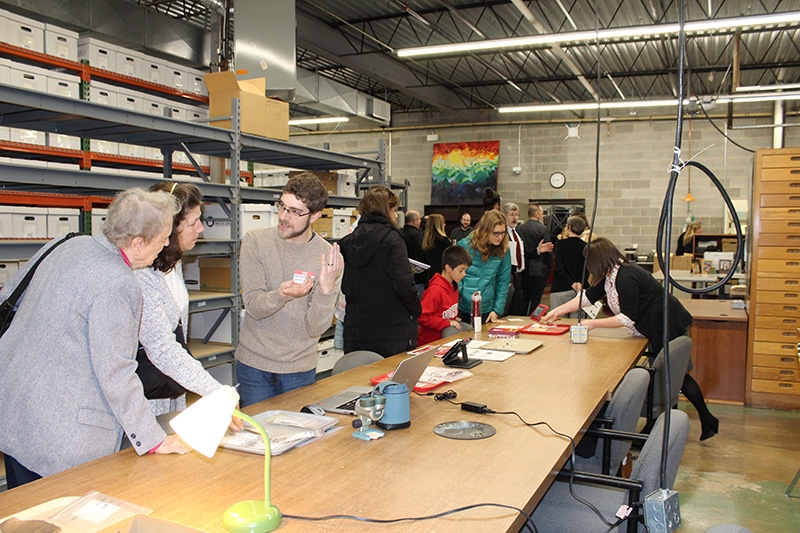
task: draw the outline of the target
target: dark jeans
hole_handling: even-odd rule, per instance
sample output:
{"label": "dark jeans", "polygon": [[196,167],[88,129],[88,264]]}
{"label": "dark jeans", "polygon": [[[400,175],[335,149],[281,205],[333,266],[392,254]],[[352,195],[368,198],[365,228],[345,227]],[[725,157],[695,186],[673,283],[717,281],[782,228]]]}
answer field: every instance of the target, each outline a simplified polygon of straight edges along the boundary
{"label": "dark jeans", "polygon": [[248,366],[237,361],[236,369],[238,384],[238,391],[240,395],[240,406],[244,407],[304,386],[315,383],[316,369],[303,372],[282,374],[262,371]]}
{"label": "dark jeans", "polygon": [[29,470],[12,457],[6,454],[4,456],[4,463],[6,472],[7,486],[9,490],[30,482],[37,480],[43,477]]}
{"label": "dark jeans", "polygon": [[528,281],[523,287],[523,301],[528,302],[529,307],[528,311],[531,312],[540,304],[544,290],[546,286],[547,278],[543,276],[529,276]]}

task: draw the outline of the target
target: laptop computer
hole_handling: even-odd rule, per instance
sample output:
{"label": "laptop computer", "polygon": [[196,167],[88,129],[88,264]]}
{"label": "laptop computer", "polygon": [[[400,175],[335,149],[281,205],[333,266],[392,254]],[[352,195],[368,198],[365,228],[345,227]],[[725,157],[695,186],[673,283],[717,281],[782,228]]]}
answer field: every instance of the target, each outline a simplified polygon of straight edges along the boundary
{"label": "laptop computer", "polygon": [[481,346],[480,349],[485,350],[507,351],[519,354],[529,353],[543,345],[542,341],[526,339],[512,338],[501,338],[492,341]]}
{"label": "laptop computer", "polygon": [[[391,379],[394,383],[406,384],[411,391],[421,377],[439,346],[437,346],[417,355],[406,358],[399,363]],[[356,415],[355,404],[360,396],[371,392],[374,387],[354,386],[315,404],[321,407],[326,411],[341,414]]]}

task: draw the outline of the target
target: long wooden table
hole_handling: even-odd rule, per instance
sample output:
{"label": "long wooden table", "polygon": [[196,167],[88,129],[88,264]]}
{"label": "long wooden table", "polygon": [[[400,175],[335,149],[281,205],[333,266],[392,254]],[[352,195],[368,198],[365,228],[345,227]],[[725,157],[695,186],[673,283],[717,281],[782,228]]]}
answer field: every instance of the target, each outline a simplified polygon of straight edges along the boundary
{"label": "long wooden table", "polygon": [[[532,511],[569,454],[569,443],[544,427],[528,428],[514,415],[476,415],[433,397],[411,395],[411,428],[388,432],[384,438],[366,443],[351,436],[351,417],[340,416],[344,431],[272,459],[272,501],[286,515],[306,516],[349,515],[383,519],[422,516],[480,503],[497,503]],[[263,456],[221,449],[211,460],[198,454],[138,456],[130,449],[0,494],[0,518],[58,497],[82,495],[94,490],[153,509],[153,515],[208,531],[222,531],[222,513],[235,502],[263,497]],[[475,375],[451,385],[459,396],[454,400],[479,402],[496,411],[515,411],[528,422],[546,421],[557,431],[578,438],[645,347],[645,340],[628,337],[622,330],[593,330],[588,345],[571,345],[567,336],[529,336],[545,343],[531,354],[517,355],[501,363],[484,362],[470,371]],[[492,532],[517,530],[523,521],[516,511],[494,507],[482,507],[430,521],[380,525],[380,531]],[[396,356],[368,366],[360,367],[247,408],[250,415],[269,409],[294,410],[393,369],[401,358]],[[465,441],[443,438],[433,433],[435,424],[462,419],[493,424],[498,434],[482,440]],[[311,522],[285,517],[280,531],[373,531],[377,525],[345,519]],[[486,338],[486,329],[474,338]]]}

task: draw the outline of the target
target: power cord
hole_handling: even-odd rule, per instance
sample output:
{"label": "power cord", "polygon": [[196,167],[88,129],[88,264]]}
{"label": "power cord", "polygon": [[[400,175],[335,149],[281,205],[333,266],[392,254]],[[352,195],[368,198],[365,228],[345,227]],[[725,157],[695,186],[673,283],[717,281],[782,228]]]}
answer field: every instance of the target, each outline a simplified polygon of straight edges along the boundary
{"label": "power cord", "polygon": [[441,393],[432,393],[434,392],[421,393],[415,392],[416,395],[424,397],[433,396],[435,401],[448,401],[457,397],[457,393],[451,389],[445,392]]}
{"label": "power cord", "polygon": [[[571,463],[572,467],[570,471],[569,482],[569,490],[570,494],[575,500],[584,505],[597,515],[609,529],[606,531],[611,531],[629,519],[640,516],[628,514],[628,515],[620,518],[615,522],[608,521],[605,517],[594,505],[578,496],[573,490],[574,478],[574,470],[576,462],[575,443],[572,437],[566,434],[556,431],[548,422],[544,421],[529,423],[516,412],[512,411],[501,412],[492,410],[483,404],[472,402],[462,402],[461,405],[462,410],[484,414],[512,415],[515,416],[525,425],[532,428],[539,426],[546,426],[553,434],[569,440],[571,449]],[[636,506],[641,506],[641,502],[637,502]]]}
{"label": "power cord", "polygon": [[534,532],[539,533],[530,515],[520,508],[504,504],[492,503],[486,503],[478,503],[456,508],[438,513],[414,517],[404,517],[389,519],[383,519],[363,517],[354,515],[330,515],[318,517],[312,517],[287,514],[283,514],[284,518],[306,521],[323,521],[339,519],[346,519],[369,523],[386,524],[402,522],[416,522],[436,519],[462,512],[483,507],[494,507],[505,509],[513,510],[524,516],[526,520],[525,525],[530,524]]}

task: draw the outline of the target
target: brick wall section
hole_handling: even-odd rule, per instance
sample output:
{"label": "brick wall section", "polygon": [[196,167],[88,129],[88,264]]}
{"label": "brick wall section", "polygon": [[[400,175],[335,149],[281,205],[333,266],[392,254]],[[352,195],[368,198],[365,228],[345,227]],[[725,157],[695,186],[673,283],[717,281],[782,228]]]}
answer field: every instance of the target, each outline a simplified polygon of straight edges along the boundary
{"label": "brick wall section", "polygon": [[[409,181],[408,207],[422,211],[430,199],[432,144],[425,139],[428,134],[437,133],[441,142],[500,140],[498,187],[503,200],[516,202],[525,210],[529,199],[584,199],[590,216],[594,201],[596,123],[586,122],[579,127],[580,138],[565,139],[568,131],[564,124],[510,125],[413,129],[392,132],[338,133],[325,136],[292,136],[291,142],[317,147],[327,142],[332,150],[343,152],[363,152],[377,149],[378,139],[385,139],[390,159],[387,166],[394,182]],[[658,218],[666,190],[675,134],[675,120],[643,120],[603,123],[600,127],[600,168],[599,197],[595,232],[614,241],[621,249],[637,243],[641,251],[655,249]],[[702,118],[684,120],[682,151],[684,160],[708,147],[696,160],[709,168],[724,185],[732,199],[749,199],[753,156],[729,143]],[[724,205],[715,187],[697,168],[686,169],[682,173],[677,188],[674,213],[673,236],[678,237],[687,214],[687,203],[682,201],[691,177],[691,191],[696,200],[691,207],[693,215],[703,223],[706,233],[721,233],[724,219]],[[771,147],[772,129],[752,129],[729,131],[730,138],[751,149]],[[800,146],[800,128],[785,128],[785,147]],[[567,184],[560,189],[552,189],[547,180],[554,171],[565,173]],[[401,126],[412,120],[398,115],[392,125]],[[738,119],[736,125],[756,124],[754,120]],[[520,162],[518,163],[518,134],[521,138]],[[511,171],[516,165],[523,170],[518,176]],[[722,120],[716,123],[724,129]]]}

